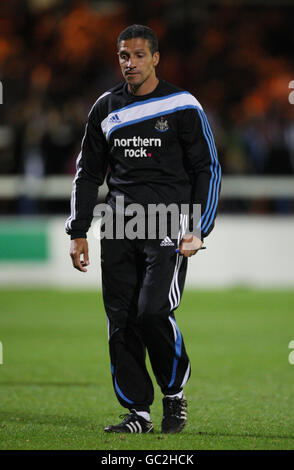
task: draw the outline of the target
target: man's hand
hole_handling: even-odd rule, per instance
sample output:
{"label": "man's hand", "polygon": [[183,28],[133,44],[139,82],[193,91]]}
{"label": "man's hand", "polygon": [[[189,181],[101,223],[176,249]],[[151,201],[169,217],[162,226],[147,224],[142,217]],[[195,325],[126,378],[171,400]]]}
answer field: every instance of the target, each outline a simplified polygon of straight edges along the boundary
{"label": "man's hand", "polygon": [[180,253],[186,257],[190,257],[195,254],[196,254],[198,250],[202,247],[203,243],[199,238],[192,234],[188,234],[184,235],[180,243],[179,248]]}
{"label": "man's hand", "polygon": [[[73,266],[73,267],[77,269],[82,272],[87,272],[86,266],[90,264],[89,260],[88,251],[88,243],[86,238],[77,238],[72,240],[71,239],[70,254],[72,260]],[[83,260],[79,259],[83,253]]]}

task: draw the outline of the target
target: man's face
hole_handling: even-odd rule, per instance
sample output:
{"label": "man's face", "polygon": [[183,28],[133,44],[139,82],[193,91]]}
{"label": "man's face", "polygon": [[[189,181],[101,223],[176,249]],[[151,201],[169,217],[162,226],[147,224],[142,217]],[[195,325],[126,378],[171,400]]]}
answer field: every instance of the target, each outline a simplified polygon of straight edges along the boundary
{"label": "man's face", "polygon": [[127,40],[121,40],[118,53],[121,70],[124,77],[127,83],[134,87],[140,87],[150,76],[155,75],[155,68],[159,61],[159,53],[155,52],[153,57],[150,48],[149,41],[143,38],[134,38]]}

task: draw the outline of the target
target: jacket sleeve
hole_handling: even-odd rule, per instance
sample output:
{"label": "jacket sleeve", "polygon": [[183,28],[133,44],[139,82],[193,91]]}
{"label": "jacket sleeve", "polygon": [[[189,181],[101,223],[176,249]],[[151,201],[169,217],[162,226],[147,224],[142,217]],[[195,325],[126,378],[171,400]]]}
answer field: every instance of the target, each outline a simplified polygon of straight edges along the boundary
{"label": "jacket sleeve", "polygon": [[[180,122],[180,138],[184,151],[184,161],[186,169],[189,175],[192,187],[191,198],[191,204],[201,204],[201,238],[205,238],[213,229],[218,205],[221,183],[221,168],[219,162],[212,132],[206,116],[202,108],[194,106],[183,111]],[[192,232],[193,221],[191,218],[190,223],[190,229]],[[198,228],[200,228],[200,224],[197,220]]]}
{"label": "jacket sleeve", "polygon": [[70,235],[71,239],[78,238],[86,238],[86,234],[91,224],[93,216],[93,210],[97,202],[99,186],[103,184],[108,166],[107,157],[107,144],[101,128],[97,104],[92,107],[89,114],[81,147],[81,150],[78,156],[76,166],[76,174],[73,183],[73,188],[71,196],[71,216],[67,219],[65,227],[66,233]]}

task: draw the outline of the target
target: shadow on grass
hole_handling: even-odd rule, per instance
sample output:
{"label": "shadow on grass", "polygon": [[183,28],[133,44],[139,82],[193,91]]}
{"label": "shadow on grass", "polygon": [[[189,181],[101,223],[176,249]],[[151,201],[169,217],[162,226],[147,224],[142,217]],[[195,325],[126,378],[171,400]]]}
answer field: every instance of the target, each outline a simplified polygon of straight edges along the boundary
{"label": "shadow on grass", "polygon": [[199,436],[216,437],[231,437],[250,438],[254,438],[275,439],[294,439],[294,435],[291,436],[287,435],[272,435],[253,433],[255,434],[249,433],[244,434],[232,433],[210,432],[204,432],[200,431],[195,433],[189,433],[191,434]]}
{"label": "shadow on grass", "polygon": [[[71,416],[63,416],[51,414],[40,414],[12,412],[1,411],[0,416],[0,420],[5,423],[31,424],[32,423],[43,425],[49,424],[59,426],[72,426],[81,427],[98,432],[100,431],[106,438],[106,435],[103,431],[105,423],[104,424],[92,418],[79,418]],[[192,431],[185,430],[180,434],[182,435],[198,437],[225,437],[229,438],[233,437],[242,438],[282,439],[294,439],[294,435],[285,435],[254,433],[232,433]],[[159,431],[154,431],[152,435],[158,439],[168,439],[169,434],[163,434]],[[112,434],[108,433],[107,432],[108,440]],[[130,436],[136,436],[137,434],[130,434]],[[118,436],[114,432],[113,436]]]}
{"label": "shadow on grass", "polygon": [[14,412],[0,411],[0,420],[5,424],[9,422],[16,424],[36,424],[45,425],[47,424],[61,426],[70,426],[85,427],[89,429],[97,430],[97,428],[101,429],[102,424],[92,418],[79,418],[71,416],[63,416],[51,414],[39,414]]}

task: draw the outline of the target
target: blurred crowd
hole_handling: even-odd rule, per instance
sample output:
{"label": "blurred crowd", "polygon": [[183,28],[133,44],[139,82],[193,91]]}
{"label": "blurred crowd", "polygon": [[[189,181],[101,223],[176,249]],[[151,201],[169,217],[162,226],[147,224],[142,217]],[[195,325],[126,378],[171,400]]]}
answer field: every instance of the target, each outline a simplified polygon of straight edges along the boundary
{"label": "blurred crowd", "polygon": [[294,107],[289,104],[289,83],[293,78],[294,62],[293,7],[240,7],[224,4],[209,6],[209,2],[166,0],[142,2],[138,8],[138,1],[58,0],[11,0],[0,5],[0,66],[3,89],[3,103],[0,107],[0,175],[19,174],[41,177],[45,175],[73,174],[88,112],[98,96],[121,80],[116,53],[116,39],[120,31],[133,22],[146,24],[155,30],[159,39],[161,58],[158,73],[160,77],[190,91],[202,104],[210,120],[224,174],[291,175],[294,171]]}

